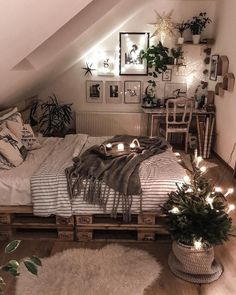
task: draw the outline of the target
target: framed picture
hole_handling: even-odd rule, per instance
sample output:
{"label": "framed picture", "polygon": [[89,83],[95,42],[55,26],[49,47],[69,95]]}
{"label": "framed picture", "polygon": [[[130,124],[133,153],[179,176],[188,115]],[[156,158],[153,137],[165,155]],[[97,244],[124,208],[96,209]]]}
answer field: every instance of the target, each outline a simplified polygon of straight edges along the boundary
{"label": "framed picture", "polygon": [[124,102],[127,104],[137,104],[141,103],[141,82],[139,81],[125,81],[124,84]]}
{"label": "framed picture", "polygon": [[123,83],[120,81],[106,81],[105,84],[105,89],[106,103],[122,103],[123,91]]}
{"label": "framed picture", "polygon": [[86,83],[86,98],[87,102],[92,103],[102,103],[103,99],[103,81],[95,81],[87,80]]}
{"label": "framed picture", "polygon": [[100,52],[99,55],[97,66],[97,72],[99,76],[114,76],[115,64],[115,51],[102,51],[104,52]]}
{"label": "framed picture", "polygon": [[162,81],[171,81],[172,79],[172,69],[167,69],[166,71],[162,73]]}
{"label": "framed picture", "polygon": [[120,49],[119,64],[119,74],[122,75],[143,75],[143,76],[148,74],[148,69],[146,60],[142,60],[140,57],[140,50],[146,50],[149,46],[149,33],[143,32],[139,33],[119,32],[119,45]]}
{"label": "framed picture", "polygon": [[219,59],[219,55],[212,55],[211,60],[210,74],[209,79],[215,81],[217,80],[217,68]]}

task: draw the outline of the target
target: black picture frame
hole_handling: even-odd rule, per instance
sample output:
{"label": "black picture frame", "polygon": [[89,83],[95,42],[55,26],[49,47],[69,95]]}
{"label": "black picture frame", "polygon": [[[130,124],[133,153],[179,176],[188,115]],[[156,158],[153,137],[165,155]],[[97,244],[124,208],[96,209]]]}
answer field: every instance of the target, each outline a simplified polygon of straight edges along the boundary
{"label": "black picture frame", "polygon": [[210,80],[215,81],[217,80],[217,75],[218,65],[219,59],[219,55],[212,55],[211,60],[210,72],[209,77]]}
{"label": "black picture frame", "polygon": [[120,51],[119,58],[119,76],[148,76],[148,66],[146,60],[140,58],[140,50],[146,50],[149,46],[149,32],[119,32],[119,47]]}

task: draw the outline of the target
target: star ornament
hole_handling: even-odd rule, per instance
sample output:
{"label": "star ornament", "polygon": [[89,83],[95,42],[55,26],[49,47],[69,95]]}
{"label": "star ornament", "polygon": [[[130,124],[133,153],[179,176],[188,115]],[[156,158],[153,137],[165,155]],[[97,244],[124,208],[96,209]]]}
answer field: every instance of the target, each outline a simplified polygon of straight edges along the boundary
{"label": "star ornament", "polygon": [[154,23],[148,23],[156,28],[155,29],[155,30],[151,37],[158,36],[156,37],[160,37],[162,43],[164,43],[166,36],[173,37],[175,37],[175,30],[176,24],[172,22],[172,18],[173,10],[166,14],[165,12],[161,15],[155,10],[157,21]]}
{"label": "star ornament", "polygon": [[92,71],[97,70],[92,68],[92,62],[90,65],[87,63],[86,62],[86,67],[81,68],[85,70],[85,77],[88,73],[89,74],[92,76]]}

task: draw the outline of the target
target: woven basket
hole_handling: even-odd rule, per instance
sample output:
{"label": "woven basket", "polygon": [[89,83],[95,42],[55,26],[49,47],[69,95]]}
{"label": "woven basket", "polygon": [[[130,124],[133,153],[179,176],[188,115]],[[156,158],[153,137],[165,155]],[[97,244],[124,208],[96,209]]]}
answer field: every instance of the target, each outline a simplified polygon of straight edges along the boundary
{"label": "woven basket", "polygon": [[223,271],[221,264],[217,263],[214,258],[214,251],[213,247],[205,249],[197,250],[194,247],[185,245],[178,242],[174,241],[172,245],[172,251],[170,254],[168,262],[171,269],[173,273],[179,277],[191,282],[198,283],[208,283],[218,279],[221,275]]}

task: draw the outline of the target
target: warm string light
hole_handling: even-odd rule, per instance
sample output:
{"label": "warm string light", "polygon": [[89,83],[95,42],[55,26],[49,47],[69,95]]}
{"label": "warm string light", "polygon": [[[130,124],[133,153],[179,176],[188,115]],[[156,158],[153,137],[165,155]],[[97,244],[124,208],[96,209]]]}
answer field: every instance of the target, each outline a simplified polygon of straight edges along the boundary
{"label": "warm string light", "polygon": [[200,169],[201,172],[204,173],[208,170],[207,169],[205,166],[202,166]]}
{"label": "warm string light", "polygon": [[210,205],[211,209],[214,209],[213,205],[214,199],[214,197],[210,197],[210,195],[208,195],[206,199],[206,202]]}
{"label": "warm string light", "polygon": [[233,204],[229,204],[228,207],[227,213],[228,215],[231,211],[235,210],[235,205]]}
{"label": "warm string light", "polygon": [[224,197],[228,197],[227,196],[234,193],[234,189],[233,188],[229,188],[227,192],[225,193]]}
{"label": "warm string light", "polygon": [[172,213],[174,214],[176,214],[180,213],[180,211],[178,207],[174,207],[170,210],[168,211]]}
{"label": "warm string light", "polygon": [[202,239],[201,237],[199,240],[194,240],[193,244],[196,250],[201,250],[203,246]]}
{"label": "warm string light", "polygon": [[183,177],[183,179],[186,184],[190,184],[191,182],[191,181],[190,177],[186,175],[186,176]]}
{"label": "warm string light", "polygon": [[220,187],[215,187],[215,192],[219,192],[217,193],[222,192],[222,188]]}

